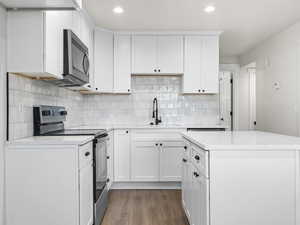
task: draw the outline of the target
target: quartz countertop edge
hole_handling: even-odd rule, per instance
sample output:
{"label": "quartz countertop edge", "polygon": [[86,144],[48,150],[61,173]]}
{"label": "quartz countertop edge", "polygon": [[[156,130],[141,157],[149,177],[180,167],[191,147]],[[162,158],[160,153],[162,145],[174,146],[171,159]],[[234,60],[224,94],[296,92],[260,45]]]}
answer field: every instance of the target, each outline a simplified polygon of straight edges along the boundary
{"label": "quartz countertop edge", "polygon": [[228,129],[228,127],[223,125],[210,125],[212,124],[204,125],[206,124],[200,125],[192,125],[188,124],[178,125],[129,125],[123,124],[125,125],[85,125],[77,127],[73,127],[69,129],[105,129],[108,131],[116,129]]}
{"label": "quartz countertop edge", "polygon": [[16,140],[7,142],[8,145],[11,146],[30,145],[80,145],[78,146],[83,145],[93,140],[95,138],[92,136],[32,136],[34,137],[29,137]]}
{"label": "quartz countertop edge", "polygon": [[183,132],[182,135],[184,138],[203,149],[209,151],[215,151],[224,150],[228,151],[247,150],[259,150],[261,151],[266,150],[300,150],[300,138],[298,137],[284,135],[266,132],[256,131],[245,131],[205,132],[200,132],[191,131],[187,132]]}

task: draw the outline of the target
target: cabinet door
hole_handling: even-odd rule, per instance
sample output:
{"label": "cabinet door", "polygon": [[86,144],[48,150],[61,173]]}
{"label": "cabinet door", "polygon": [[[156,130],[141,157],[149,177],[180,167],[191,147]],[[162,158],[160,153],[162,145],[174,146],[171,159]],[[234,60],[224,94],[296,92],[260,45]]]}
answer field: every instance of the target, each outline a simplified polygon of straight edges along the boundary
{"label": "cabinet door", "polygon": [[191,221],[191,199],[190,186],[191,174],[190,169],[190,165],[187,158],[184,157],[183,159],[182,170],[182,201],[184,209],[185,209],[186,215],[189,221]]}
{"label": "cabinet door", "polygon": [[185,39],[185,61],[184,59],[185,64],[184,68],[183,85],[183,92],[189,94],[201,93],[202,91],[202,77],[203,69],[202,65],[203,57],[203,44],[202,37],[200,36],[186,36]]}
{"label": "cabinet door", "polygon": [[72,11],[72,30],[81,40],[81,28],[82,20],[81,16],[80,11]]}
{"label": "cabinet door", "polygon": [[135,181],[159,181],[159,151],[158,143],[152,142],[137,142],[133,144],[132,153],[132,180]]}
{"label": "cabinet door", "polygon": [[131,178],[130,173],[130,167],[131,163],[130,159],[131,149],[130,151],[131,146],[131,142],[130,133],[128,130],[115,130],[114,133],[114,179],[116,182],[121,181],[130,181]]}
{"label": "cabinet door", "polygon": [[45,21],[45,44],[44,49],[45,47],[45,53],[44,57],[45,61],[45,71],[49,73],[60,75],[63,74],[63,29],[72,29],[73,26],[72,13],[71,11],[48,11],[44,13]]}
{"label": "cabinet door", "polygon": [[185,36],[185,63],[183,85],[183,92],[188,94],[189,93],[194,94],[192,93],[213,94],[219,92],[219,83],[218,79],[219,67],[219,36]]}
{"label": "cabinet door", "polygon": [[181,180],[181,176],[182,148],[183,148],[182,143],[173,142],[164,142],[160,148],[161,149],[160,154],[160,181],[179,181]]}
{"label": "cabinet door", "polygon": [[219,37],[213,36],[209,36],[211,37],[203,37],[203,56],[204,56],[201,64],[203,69],[202,74],[202,80],[204,93],[212,94],[219,93]]}
{"label": "cabinet door", "polygon": [[164,74],[178,74],[183,73],[183,37],[181,36],[158,36],[157,39],[157,46],[158,68],[158,72]]}
{"label": "cabinet door", "polygon": [[108,93],[113,92],[113,33],[111,32],[99,30],[95,30],[94,44],[95,48],[94,53],[94,68],[95,66],[94,76],[95,88],[99,91],[104,93]]}
{"label": "cabinet door", "polygon": [[129,35],[115,35],[114,38],[114,92],[117,93],[130,93],[131,85],[131,36]]}
{"label": "cabinet door", "polygon": [[109,137],[108,141],[107,142],[107,167],[108,185],[107,183],[108,190],[110,189],[112,184],[114,180],[114,166],[113,162],[114,156],[114,138],[113,131],[112,131],[108,133]]}
{"label": "cabinet door", "polygon": [[155,36],[133,36],[132,45],[133,50],[132,51],[132,58],[133,56],[132,64],[133,74],[150,74],[155,73],[155,70],[157,70],[157,37]]}
{"label": "cabinet door", "polygon": [[194,169],[192,173],[192,192],[191,190],[192,195],[191,202],[192,200],[191,209],[191,221],[193,225],[208,225],[208,206],[209,202],[208,187],[208,179],[203,176],[196,170]]}
{"label": "cabinet door", "polygon": [[93,223],[93,167],[91,162],[90,164],[80,170],[80,225],[92,225]]}

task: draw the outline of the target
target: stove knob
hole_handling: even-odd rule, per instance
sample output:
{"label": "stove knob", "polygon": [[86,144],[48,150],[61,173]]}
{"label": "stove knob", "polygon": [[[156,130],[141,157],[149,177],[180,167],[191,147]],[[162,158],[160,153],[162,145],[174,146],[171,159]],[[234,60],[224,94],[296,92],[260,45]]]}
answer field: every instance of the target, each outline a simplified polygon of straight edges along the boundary
{"label": "stove knob", "polygon": [[67,115],[67,111],[60,111],[60,115],[63,116]]}

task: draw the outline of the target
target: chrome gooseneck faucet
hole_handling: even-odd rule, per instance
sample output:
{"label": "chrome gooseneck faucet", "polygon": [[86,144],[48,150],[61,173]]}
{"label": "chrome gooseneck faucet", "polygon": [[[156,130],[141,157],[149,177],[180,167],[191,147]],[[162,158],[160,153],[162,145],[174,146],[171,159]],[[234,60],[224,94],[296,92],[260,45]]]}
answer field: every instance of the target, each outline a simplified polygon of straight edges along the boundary
{"label": "chrome gooseneck faucet", "polygon": [[155,125],[157,125],[162,122],[161,117],[159,119],[158,112],[158,101],[156,97],[153,99],[153,113],[152,118],[156,119],[155,120]]}

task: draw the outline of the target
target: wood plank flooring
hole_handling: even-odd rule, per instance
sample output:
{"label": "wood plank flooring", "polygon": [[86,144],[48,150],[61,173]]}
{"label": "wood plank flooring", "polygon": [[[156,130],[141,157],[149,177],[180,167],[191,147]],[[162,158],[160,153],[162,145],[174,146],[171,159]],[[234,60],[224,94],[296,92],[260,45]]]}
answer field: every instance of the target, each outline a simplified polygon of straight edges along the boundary
{"label": "wood plank flooring", "polygon": [[109,205],[101,225],[188,225],[188,223],[181,205],[181,190],[111,190],[109,198]]}

